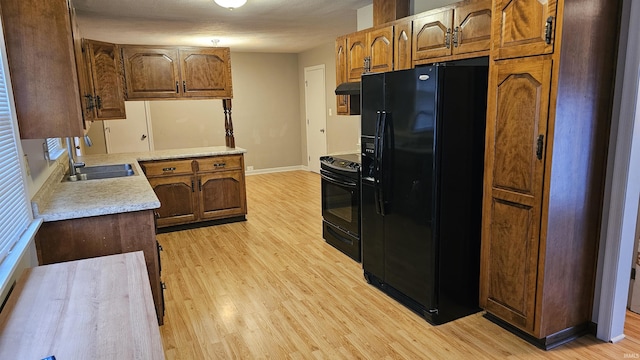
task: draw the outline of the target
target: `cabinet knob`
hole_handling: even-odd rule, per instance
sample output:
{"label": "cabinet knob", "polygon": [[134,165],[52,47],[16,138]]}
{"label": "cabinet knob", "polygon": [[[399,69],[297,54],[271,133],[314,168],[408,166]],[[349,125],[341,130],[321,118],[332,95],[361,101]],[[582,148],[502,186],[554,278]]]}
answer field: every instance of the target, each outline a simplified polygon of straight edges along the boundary
{"label": "cabinet knob", "polygon": [[226,165],[226,163],[214,163],[213,166],[217,168],[220,167],[225,167]]}
{"label": "cabinet knob", "polygon": [[176,167],[166,167],[168,168],[163,168],[162,171],[165,172],[172,172],[176,170]]}

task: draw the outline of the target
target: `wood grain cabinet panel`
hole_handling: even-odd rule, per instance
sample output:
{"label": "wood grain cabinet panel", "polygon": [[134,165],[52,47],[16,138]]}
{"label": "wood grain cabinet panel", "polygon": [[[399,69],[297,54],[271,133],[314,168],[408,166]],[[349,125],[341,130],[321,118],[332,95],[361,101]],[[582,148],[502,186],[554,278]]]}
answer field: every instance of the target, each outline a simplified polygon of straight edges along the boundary
{"label": "wood grain cabinet panel", "polygon": [[70,16],[74,49],[74,53],[76,61],[76,67],[78,78],[78,83],[80,100],[83,119],[85,121],[93,121],[95,117],[93,95],[94,97],[92,86],[90,82],[90,62],[87,58],[83,40],[80,31],[75,9],[72,2],[70,2]]}
{"label": "wood grain cabinet panel", "polygon": [[386,27],[372,30],[367,33],[367,42],[368,50],[367,54],[370,58],[370,72],[374,73],[391,71],[393,70],[394,48],[393,44],[394,36],[394,30],[393,26],[388,26]]}
{"label": "wood grain cabinet panel", "polygon": [[413,51],[412,55],[414,63],[422,60],[447,56],[451,55],[451,44],[453,13],[453,9],[447,9],[443,11],[430,12],[422,16],[416,17],[413,21]]}
{"label": "wood grain cabinet panel", "polygon": [[375,28],[361,31],[347,36],[347,73],[349,82],[359,82],[362,75],[365,71],[365,59],[369,59],[369,72],[384,72],[393,70],[394,49],[393,45],[394,35],[394,29],[392,25],[379,28]]}
{"label": "wood grain cabinet panel", "polygon": [[180,62],[180,67],[183,96],[194,97],[232,98],[232,86],[229,48],[195,48],[191,49],[187,48],[180,48],[179,52]]}
{"label": "wood grain cabinet panel", "polygon": [[[336,86],[346,82],[348,82],[347,69],[347,36],[341,36],[336,39],[335,49],[336,61]],[[350,97],[347,95],[336,95],[337,115],[349,115],[350,109],[350,102],[349,104]]]}
{"label": "wood grain cabinet panel", "polygon": [[413,69],[412,52],[412,43],[413,39],[412,32],[412,21],[409,19],[397,22],[394,26],[394,51],[393,70]]}
{"label": "wood grain cabinet panel", "polygon": [[222,172],[206,174],[200,175],[198,180],[200,195],[200,212],[202,219],[214,219],[242,215],[246,214],[246,201],[244,187],[244,177],[242,171],[226,171]]}
{"label": "wood grain cabinet panel", "polygon": [[8,63],[12,86],[20,137],[24,139],[38,139],[84,135],[83,119],[70,15],[68,0],[1,0],[0,3]]}
{"label": "wood grain cabinet panel", "polygon": [[490,0],[466,0],[441,9],[430,11],[416,17],[413,22],[413,61],[419,63],[428,63],[433,59],[440,61],[454,60],[476,56],[481,56],[490,50],[491,43],[492,5]]}
{"label": "wood grain cabinet panel", "polygon": [[178,50],[174,48],[163,48],[143,46],[128,46],[126,45],[122,47],[122,55],[124,60],[124,64],[127,100],[144,100],[152,98],[174,98],[180,95],[179,76],[179,67]]}
{"label": "wood grain cabinet panel", "polygon": [[529,56],[552,53],[554,48],[557,4],[557,0],[540,1],[536,0],[498,0],[494,2],[493,31],[493,44],[495,51],[493,55],[494,59],[500,59]]}
{"label": "wood grain cabinet panel", "polygon": [[163,227],[219,219],[244,217],[247,212],[243,154],[195,158],[140,162],[142,167],[150,183],[161,203],[161,207],[157,211],[157,227]]}
{"label": "wood grain cabinet panel", "polygon": [[182,176],[174,176],[150,178],[148,180],[161,204],[160,208],[156,210],[157,225],[160,227],[190,222],[197,220],[197,210],[195,188],[195,178],[191,175],[184,175]]}
{"label": "wood grain cabinet panel", "polygon": [[90,65],[90,81],[93,92],[93,103],[95,111],[94,120],[122,119],[126,118],[122,66],[120,49],[118,45],[110,43],[100,42],[93,40],[85,40],[85,50],[87,54],[87,60]]}
{"label": "wood grain cabinet panel", "polygon": [[[582,1],[578,0],[499,0],[494,2],[491,57],[488,91],[481,257],[480,304],[486,311],[486,316],[539,346],[548,349],[586,333],[591,325],[598,248],[606,168],[606,152],[610,131],[617,41],[620,22],[620,8],[605,0]],[[544,29],[547,18],[553,20],[546,35]]]}
{"label": "wood grain cabinet panel", "polygon": [[537,274],[539,233],[543,190],[543,178],[545,166],[543,148],[538,149],[537,139],[541,136],[546,138],[551,80],[551,60],[534,58],[525,60],[496,64],[490,79],[488,102],[489,106],[487,124],[488,131],[486,157],[490,172],[485,178],[485,202],[490,209],[485,213],[483,238],[482,257],[488,261],[485,265],[486,277],[491,280],[482,283],[486,309],[502,316],[528,331],[533,331]]}
{"label": "wood grain cabinet panel", "polygon": [[123,53],[127,96],[128,100],[206,98],[220,98],[225,99],[232,98],[232,86],[230,56],[229,48],[165,47],[123,45]]}
{"label": "wood grain cabinet panel", "polygon": [[349,35],[347,38],[347,73],[349,82],[359,82],[364,70],[364,63],[365,59],[368,55],[367,35],[366,30]]}
{"label": "wood grain cabinet panel", "polygon": [[463,54],[489,50],[491,45],[491,36],[492,4],[490,0],[464,2],[457,5],[454,10],[454,25],[452,41],[452,54]]}

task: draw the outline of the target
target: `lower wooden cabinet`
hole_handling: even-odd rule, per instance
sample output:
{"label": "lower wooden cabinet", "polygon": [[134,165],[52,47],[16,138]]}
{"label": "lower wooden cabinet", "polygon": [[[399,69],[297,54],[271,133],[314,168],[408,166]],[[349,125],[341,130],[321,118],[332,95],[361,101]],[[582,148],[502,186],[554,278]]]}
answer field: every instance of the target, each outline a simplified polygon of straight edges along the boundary
{"label": "lower wooden cabinet", "polygon": [[62,262],[137,251],[143,251],[159,324],[163,325],[164,307],[163,293],[160,277],[160,260],[156,235],[153,210],[140,211],[48,222],[43,223],[35,238],[35,242],[39,266]]}
{"label": "lower wooden cabinet", "polygon": [[186,159],[166,160],[144,162],[140,163],[150,183],[161,203],[161,207],[156,212],[157,227],[163,227],[212,220],[240,217],[244,217],[247,212],[243,154]]}
{"label": "lower wooden cabinet", "polygon": [[198,180],[200,212],[200,216],[202,220],[230,217],[246,214],[246,206],[244,176],[243,172],[236,170],[202,174],[198,176]]}
{"label": "lower wooden cabinet", "polygon": [[153,178],[148,179],[161,204],[160,208],[156,210],[157,222],[157,226],[168,226],[192,222],[197,220],[197,213],[194,182],[194,177],[191,175],[181,175],[177,176],[173,176]]}

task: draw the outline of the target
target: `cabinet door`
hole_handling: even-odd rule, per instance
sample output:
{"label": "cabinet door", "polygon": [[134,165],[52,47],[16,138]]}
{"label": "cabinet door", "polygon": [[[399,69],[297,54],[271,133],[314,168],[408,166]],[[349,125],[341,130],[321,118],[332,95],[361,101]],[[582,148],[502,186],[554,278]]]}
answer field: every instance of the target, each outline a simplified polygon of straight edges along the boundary
{"label": "cabinet door", "polygon": [[161,203],[161,207],[156,210],[157,214],[157,224],[159,227],[187,223],[197,220],[197,209],[195,189],[194,177],[190,175],[184,176],[177,176],[150,178],[148,180]]}
{"label": "cabinet door", "polygon": [[[495,50],[494,57],[498,59],[546,54],[553,52],[556,17],[557,0],[540,1],[536,0],[498,0],[494,2],[492,33],[493,31],[493,46]],[[548,30],[549,37],[545,36]]]}
{"label": "cabinet door", "polygon": [[232,98],[232,85],[231,76],[230,53],[229,48],[181,48],[179,51],[182,95],[188,97],[226,98]]}
{"label": "cabinet door", "polygon": [[[336,62],[336,86],[348,81],[347,76],[347,49],[346,51],[347,43],[346,36],[337,37],[335,46]],[[349,96],[345,95],[336,95],[337,103],[337,115],[349,115]]]}
{"label": "cabinet door", "polygon": [[116,44],[100,42],[92,40],[86,40],[86,49],[90,63],[90,71],[93,88],[96,113],[95,120],[122,119],[126,118],[124,95],[124,90],[122,82],[122,67],[120,49]]}
{"label": "cabinet door", "polygon": [[451,55],[451,43],[453,14],[453,10],[449,9],[444,11],[431,13],[413,20],[413,62],[433,58],[447,56]]}
{"label": "cabinet door", "polygon": [[200,210],[201,219],[211,219],[235,216],[241,216],[246,214],[246,197],[243,171],[226,171],[199,175],[198,182]]}
{"label": "cabinet door", "polygon": [[83,40],[80,32],[75,10],[72,5],[70,9],[70,16],[74,48],[74,52],[76,64],[76,69],[78,77],[79,94],[82,112],[84,121],[93,121],[95,116],[94,111],[92,86],[89,80],[89,63],[85,55]]}
{"label": "cabinet door", "polygon": [[347,36],[347,73],[349,82],[359,82],[364,71],[364,60],[367,55],[368,57],[367,46],[367,36],[366,32],[362,31]]}
{"label": "cabinet door", "polygon": [[536,300],[536,285],[538,277],[538,267],[543,265],[544,254],[539,254],[542,193],[545,164],[544,143],[546,136],[548,119],[552,61],[534,58],[500,63],[493,66],[490,75],[488,102],[485,166],[485,194],[483,206],[483,220],[481,266],[481,288],[480,301],[485,310],[528,332],[533,332]]}
{"label": "cabinet door", "polygon": [[412,22],[410,19],[394,25],[394,57],[393,70],[400,70],[413,68],[412,53]]}
{"label": "cabinet door", "polygon": [[20,135],[21,139],[38,139],[84,135],[83,118],[79,95],[78,78],[75,59],[70,18],[70,12],[67,0],[1,0],[0,5],[7,56]]}
{"label": "cabinet door", "polygon": [[132,100],[142,100],[150,98],[176,98],[180,97],[178,54],[177,49],[171,48],[163,48],[124,46],[122,52],[124,60],[125,79],[126,87],[127,99]]}
{"label": "cabinet door", "polygon": [[454,9],[454,25],[452,42],[453,44],[453,54],[459,54],[490,50],[491,32],[491,8],[492,4],[490,0],[482,0],[469,3],[463,3]]}
{"label": "cabinet door", "polygon": [[389,26],[384,28],[369,31],[367,34],[367,46],[368,44],[367,54],[370,58],[370,71],[375,73],[378,72],[385,72],[393,70],[393,57],[394,59],[393,42],[394,37],[393,30],[393,26]]}

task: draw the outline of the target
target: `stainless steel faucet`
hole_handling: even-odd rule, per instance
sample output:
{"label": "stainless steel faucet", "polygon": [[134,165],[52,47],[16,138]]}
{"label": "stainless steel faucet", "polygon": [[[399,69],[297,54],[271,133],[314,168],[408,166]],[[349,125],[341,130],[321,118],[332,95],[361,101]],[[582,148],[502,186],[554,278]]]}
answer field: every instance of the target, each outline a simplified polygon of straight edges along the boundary
{"label": "stainless steel faucet", "polygon": [[85,166],[85,162],[75,162],[74,158],[75,156],[75,147],[73,144],[73,138],[71,137],[67,137],[66,139],[69,161],[69,174],[73,176],[77,174],[76,170],[77,168],[81,168]]}

